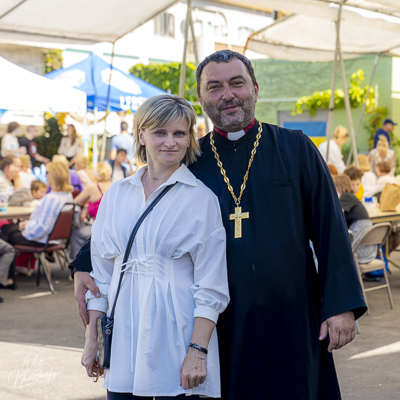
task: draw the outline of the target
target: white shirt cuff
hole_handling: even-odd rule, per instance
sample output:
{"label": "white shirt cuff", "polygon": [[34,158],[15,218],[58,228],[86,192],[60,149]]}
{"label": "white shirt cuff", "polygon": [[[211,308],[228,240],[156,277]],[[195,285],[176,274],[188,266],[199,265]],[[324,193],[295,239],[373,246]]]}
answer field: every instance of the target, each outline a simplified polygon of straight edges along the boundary
{"label": "white shirt cuff", "polygon": [[103,296],[102,297],[96,298],[97,297],[90,298],[86,298],[87,306],[87,310],[94,310],[104,312],[106,312],[108,308],[108,298]]}
{"label": "white shirt cuff", "polygon": [[199,306],[194,309],[194,318],[199,317],[205,318],[210,320],[214,322],[216,325],[219,315],[219,313],[213,309],[209,307],[203,306]]}

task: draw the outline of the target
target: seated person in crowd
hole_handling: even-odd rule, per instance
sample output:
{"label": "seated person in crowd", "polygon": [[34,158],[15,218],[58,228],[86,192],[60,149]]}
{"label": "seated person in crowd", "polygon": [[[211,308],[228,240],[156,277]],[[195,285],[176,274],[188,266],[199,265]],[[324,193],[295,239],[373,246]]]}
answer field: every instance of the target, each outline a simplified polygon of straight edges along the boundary
{"label": "seated person in crowd", "polygon": [[344,174],[348,176],[350,178],[351,186],[354,195],[355,195],[357,199],[361,201],[363,197],[364,193],[364,191],[363,187],[361,183],[361,180],[363,173],[361,170],[354,166],[350,166],[345,169]]}
{"label": "seated person in crowd", "polygon": [[7,133],[2,137],[1,144],[1,157],[12,156],[18,156],[22,154],[26,154],[26,147],[20,146],[17,137],[20,131],[20,125],[16,122],[11,122],[8,124]]}
{"label": "seated person in crowd", "polygon": [[84,189],[83,188],[81,181],[79,177],[75,172],[70,169],[69,168],[69,163],[66,156],[64,155],[54,155],[52,159],[53,162],[59,162],[64,163],[67,167],[69,171],[70,179],[70,183],[73,187],[73,191],[77,191],[80,192]]}
{"label": "seated person in crowd", "polygon": [[[372,227],[372,223],[370,219],[367,211],[363,205],[355,196],[351,187],[350,178],[346,175],[339,175],[333,177],[333,178],[346,221],[349,230],[353,232],[354,238],[352,245],[353,250],[357,246],[366,231]],[[371,246],[362,246],[358,248],[357,253],[358,261],[363,264],[371,262],[376,257],[377,251],[377,247],[373,245]]]}
{"label": "seated person in crowd", "polygon": [[112,182],[113,183],[125,178],[130,175],[127,169],[123,164],[127,156],[127,154],[126,150],[121,148],[116,152],[116,156],[114,160],[108,160],[111,166],[112,170],[111,180]]}
{"label": "seated person in crowd", "polygon": [[18,157],[14,156],[5,156],[0,162],[0,201],[4,203],[8,203],[9,198],[14,192],[16,190],[22,187],[22,184],[19,172],[21,168],[21,161]]}
{"label": "seated person in crowd", "polygon": [[86,156],[82,155],[77,155],[74,159],[76,173],[79,177],[81,181],[84,190],[90,183],[96,182],[93,172],[89,167],[89,160]]}
{"label": "seated person in crowd", "polygon": [[396,184],[397,186],[397,181],[395,177],[391,174],[391,166],[389,162],[381,162],[377,164],[376,168],[376,172],[378,177],[376,185],[374,191],[374,195],[380,195],[387,183],[388,184]]}
{"label": "seated person in crowd", "polygon": [[364,191],[364,197],[367,198],[373,197],[377,179],[377,176],[372,171],[369,163],[368,156],[364,154],[358,154],[359,169],[364,173],[361,179],[361,183],[363,187]]}
{"label": "seated person in crowd", "polygon": [[106,162],[100,162],[94,171],[94,175],[98,183],[91,183],[74,199],[74,203],[80,205],[82,209],[81,211],[79,220],[75,219],[75,226],[72,232],[71,243],[70,258],[74,260],[80,249],[90,236],[91,232],[91,224],[86,221],[88,215],[95,220],[100,203],[104,193],[112,185],[111,178],[112,171],[110,164]]}
{"label": "seated person in crowd", "polygon": [[396,159],[395,154],[393,150],[389,148],[389,143],[385,137],[381,137],[378,141],[377,147],[371,150],[368,156],[372,173],[373,171],[377,177],[378,175],[376,169],[377,165],[382,162],[388,162],[391,167],[390,174],[394,176],[396,168]]}
{"label": "seated person in crowd", "polygon": [[[10,244],[5,241],[0,239],[0,288],[15,289],[16,287],[14,280],[15,260],[15,252],[14,248]],[[4,301],[0,298],[0,303]]]}
{"label": "seated person in crowd", "polygon": [[69,177],[68,168],[64,163],[55,162],[51,162],[46,165],[48,184],[52,187],[52,191],[44,196],[36,205],[32,214],[28,220],[23,221],[18,224],[11,224],[2,226],[0,236],[0,238],[13,245],[22,245],[40,247],[44,246],[54,226],[58,216],[66,202],[73,202],[72,193],[72,188]]}
{"label": "seated person in crowd", "polygon": [[37,179],[33,173],[32,170],[31,160],[30,156],[26,154],[27,155],[20,155],[19,157],[21,161],[21,170],[19,171],[20,179],[21,177],[22,187],[23,187],[29,190],[30,190],[31,185],[32,181],[33,181]]}
{"label": "seated person in crowd", "polygon": [[339,173],[342,174],[346,168],[341,151],[342,146],[348,141],[349,135],[347,130],[344,126],[338,125],[333,133],[333,138],[329,142],[329,154],[327,160],[327,149],[328,141],[322,142],[318,148],[323,158],[327,164],[334,165]]}

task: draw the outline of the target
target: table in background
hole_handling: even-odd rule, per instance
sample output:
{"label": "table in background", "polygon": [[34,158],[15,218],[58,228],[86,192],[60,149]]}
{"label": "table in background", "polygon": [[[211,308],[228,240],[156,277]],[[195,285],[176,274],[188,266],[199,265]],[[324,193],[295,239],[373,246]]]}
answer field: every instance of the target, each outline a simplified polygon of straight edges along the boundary
{"label": "table in background", "polygon": [[29,218],[32,213],[34,209],[34,207],[14,206],[6,206],[6,211],[0,211],[0,220],[4,219],[25,218]]}

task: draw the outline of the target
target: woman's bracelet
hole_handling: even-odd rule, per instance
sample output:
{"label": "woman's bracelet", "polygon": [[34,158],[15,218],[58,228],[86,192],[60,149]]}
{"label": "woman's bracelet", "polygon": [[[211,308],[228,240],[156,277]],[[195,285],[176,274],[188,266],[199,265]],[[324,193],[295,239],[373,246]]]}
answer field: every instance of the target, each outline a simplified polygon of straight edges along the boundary
{"label": "woman's bracelet", "polygon": [[203,353],[207,355],[208,354],[208,350],[206,348],[202,347],[201,346],[194,343],[190,343],[189,346],[190,347],[191,347],[198,350]]}
{"label": "woman's bracelet", "polygon": [[195,354],[195,353],[191,348],[190,350],[194,356],[201,360],[205,360],[207,358],[203,358]]}

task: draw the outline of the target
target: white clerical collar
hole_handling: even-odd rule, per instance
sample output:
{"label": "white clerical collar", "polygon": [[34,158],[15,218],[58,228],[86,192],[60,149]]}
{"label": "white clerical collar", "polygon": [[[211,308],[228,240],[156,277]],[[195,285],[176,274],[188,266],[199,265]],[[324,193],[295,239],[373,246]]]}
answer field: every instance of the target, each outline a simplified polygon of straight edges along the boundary
{"label": "white clerical collar", "polygon": [[227,134],[227,138],[232,141],[234,141],[238,140],[243,137],[246,133],[245,134],[244,130],[241,130],[237,132],[228,132]]}

